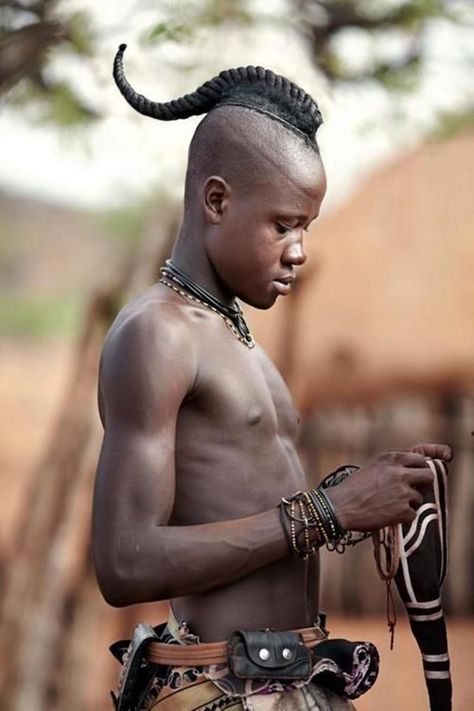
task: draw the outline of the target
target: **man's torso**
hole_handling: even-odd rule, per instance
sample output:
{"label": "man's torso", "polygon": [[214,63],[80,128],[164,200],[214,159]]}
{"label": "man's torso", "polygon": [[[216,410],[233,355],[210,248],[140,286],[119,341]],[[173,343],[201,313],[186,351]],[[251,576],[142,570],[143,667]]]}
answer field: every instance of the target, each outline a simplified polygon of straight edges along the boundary
{"label": "man's torso", "polygon": [[[157,336],[166,339],[166,333],[160,330],[160,310],[164,302],[177,304],[192,331],[193,340],[197,345],[197,375],[193,388],[181,405],[176,424],[176,468],[175,499],[169,525],[193,525],[247,517],[277,506],[281,498],[307,486],[296,450],[298,417],[285,384],[277,370],[260,347],[249,349],[238,340],[219,315],[158,284],[124,308],[111,329],[111,334],[126,320],[144,308],[153,308],[156,318]],[[318,599],[318,559],[303,562],[289,555],[221,589],[174,599],[172,605],[177,619],[184,619],[203,640],[225,639],[234,629],[280,628],[291,629],[310,625],[316,619]],[[184,352],[179,358],[190,357]]]}

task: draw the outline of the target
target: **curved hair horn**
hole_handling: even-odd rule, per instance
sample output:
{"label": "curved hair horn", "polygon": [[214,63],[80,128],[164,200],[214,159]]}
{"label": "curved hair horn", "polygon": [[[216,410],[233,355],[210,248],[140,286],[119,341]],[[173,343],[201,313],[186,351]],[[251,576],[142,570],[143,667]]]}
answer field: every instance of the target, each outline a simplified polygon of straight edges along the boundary
{"label": "curved hair horn", "polygon": [[123,67],[123,55],[127,45],[121,43],[115,57],[113,68],[113,76],[118,88],[126,100],[135,110],[144,115],[160,120],[169,121],[201,114],[210,110],[219,100],[222,90],[208,82],[194,92],[178,99],[162,103],[152,101],[135,91],[126,78]]}

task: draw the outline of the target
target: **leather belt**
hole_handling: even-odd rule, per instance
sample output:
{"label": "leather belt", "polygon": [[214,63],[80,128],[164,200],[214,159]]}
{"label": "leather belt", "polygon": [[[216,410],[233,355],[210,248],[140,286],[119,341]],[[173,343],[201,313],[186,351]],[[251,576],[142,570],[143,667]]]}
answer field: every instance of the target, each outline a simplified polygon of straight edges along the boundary
{"label": "leather belt", "polygon": [[[146,655],[149,661],[156,664],[167,666],[205,666],[226,663],[228,659],[228,645],[226,641],[218,642],[191,644],[166,644],[152,641],[147,646]],[[314,648],[318,643],[326,638],[326,634],[318,626],[293,630],[302,636],[305,647]]]}

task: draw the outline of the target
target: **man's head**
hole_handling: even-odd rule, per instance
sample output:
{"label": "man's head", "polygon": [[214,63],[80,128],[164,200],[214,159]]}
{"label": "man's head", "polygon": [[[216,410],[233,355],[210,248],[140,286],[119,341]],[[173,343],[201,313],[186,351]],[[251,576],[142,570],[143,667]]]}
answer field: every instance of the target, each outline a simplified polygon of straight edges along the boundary
{"label": "man's head", "polygon": [[201,225],[204,247],[213,267],[230,292],[257,308],[270,308],[279,294],[287,293],[296,267],[304,263],[303,235],[311,221],[317,217],[326,187],[324,169],[318,152],[299,135],[287,129],[284,125],[250,109],[234,106],[224,106],[213,111],[201,123],[194,136],[190,148],[185,193],[185,218]]}
{"label": "man's head", "polygon": [[185,233],[200,241],[212,268],[225,291],[258,308],[269,308],[278,296],[289,291],[289,283],[294,276],[294,268],[305,261],[302,241],[303,231],[318,214],[325,191],[325,177],[315,137],[322,120],[317,105],[309,95],[286,79],[260,67],[245,67],[224,71],[190,95],[165,103],[152,102],[135,92],[123,74],[122,57],[125,46],[121,45],[114,64],[114,77],[120,90],[129,103],[140,113],[165,121],[209,112],[196,131],[190,147],[185,192]]}

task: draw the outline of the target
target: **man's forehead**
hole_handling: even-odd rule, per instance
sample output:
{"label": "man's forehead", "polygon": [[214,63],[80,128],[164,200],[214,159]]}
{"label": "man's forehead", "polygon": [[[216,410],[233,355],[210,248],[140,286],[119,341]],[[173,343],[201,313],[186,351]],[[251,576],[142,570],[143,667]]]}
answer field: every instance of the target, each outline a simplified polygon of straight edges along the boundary
{"label": "man's forehead", "polygon": [[265,172],[270,179],[292,185],[298,190],[306,191],[311,190],[324,179],[324,169],[320,156],[304,146],[289,145],[282,150],[278,149],[273,152],[269,151],[263,151],[260,156],[262,172]]}
{"label": "man's forehead", "polygon": [[290,145],[273,149],[268,145],[255,156],[252,165],[248,167],[248,184],[255,198],[258,199],[267,197],[276,202],[281,200],[283,204],[303,205],[309,200],[320,200],[324,196],[326,188],[326,179],[323,164],[318,154],[304,146]]}

